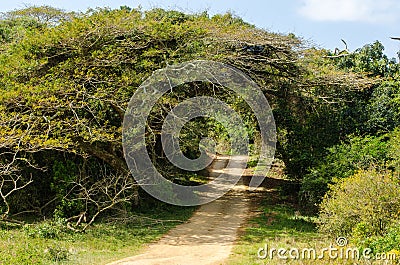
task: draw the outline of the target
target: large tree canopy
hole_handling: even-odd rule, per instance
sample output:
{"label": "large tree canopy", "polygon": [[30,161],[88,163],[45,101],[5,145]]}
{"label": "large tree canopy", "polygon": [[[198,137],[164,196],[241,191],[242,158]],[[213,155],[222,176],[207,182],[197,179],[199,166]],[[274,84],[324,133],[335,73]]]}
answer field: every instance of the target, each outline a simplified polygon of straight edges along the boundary
{"label": "large tree canopy", "polygon": [[[271,33],[257,28],[230,14],[210,16],[206,13],[190,15],[159,9],[144,11],[125,7],[118,10],[103,9],[91,10],[84,14],[68,14],[46,7],[14,11],[0,20],[0,40],[2,44],[0,59],[0,176],[3,181],[1,188],[6,217],[10,212],[9,203],[16,209],[10,211],[30,210],[43,214],[56,208],[64,214],[86,214],[92,216],[121,202],[138,201],[136,188],[130,177],[123,158],[121,142],[121,126],[125,109],[135,90],[153,71],[175,63],[198,59],[225,62],[245,72],[262,88],[273,109],[278,129],[278,155],[285,163],[290,176],[300,178],[314,162],[323,156],[325,148],[338,142],[349,126],[345,116],[335,115],[351,103],[356,95],[361,95],[370,88],[373,81],[358,73],[345,72],[337,68],[329,57],[329,52],[308,47],[296,36]],[[165,116],[165,111],[177,104],[179,100],[197,95],[211,95],[225,100],[240,112],[253,130],[258,128],[243,102],[225,88],[212,88],[206,84],[188,84],[173,92],[153,111],[154,115],[149,122],[149,149],[153,150],[155,159],[163,154],[157,149],[159,120]],[[195,135],[202,130],[208,131],[210,127],[199,121],[187,130]],[[27,196],[4,197],[20,188],[18,192]],[[197,148],[196,143],[187,143],[185,148]],[[109,184],[117,190],[101,189]],[[22,186],[33,181],[28,187]]]}

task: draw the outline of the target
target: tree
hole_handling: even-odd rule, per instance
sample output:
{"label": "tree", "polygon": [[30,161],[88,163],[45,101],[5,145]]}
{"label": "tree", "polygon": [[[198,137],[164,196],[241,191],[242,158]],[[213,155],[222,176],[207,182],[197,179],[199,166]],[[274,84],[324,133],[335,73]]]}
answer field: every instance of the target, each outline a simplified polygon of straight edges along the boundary
{"label": "tree", "polygon": [[[100,9],[70,20],[60,21],[60,25],[50,26],[28,32],[26,37],[7,49],[0,57],[5,66],[0,71],[1,84],[0,109],[1,164],[15,164],[13,156],[28,163],[20,165],[19,173],[25,181],[32,172],[33,182],[24,194],[35,195],[32,201],[39,207],[57,197],[58,204],[62,199],[56,194],[62,191],[72,199],[79,198],[80,191],[73,191],[60,186],[69,186],[54,182],[52,166],[56,161],[66,164],[71,160],[76,166],[76,172],[64,178],[63,182],[80,183],[78,179],[92,178],[87,183],[97,183],[96,176],[91,174],[89,169],[105,163],[111,168],[108,172],[117,179],[124,179],[129,174],[123,158],[121,143],[121,125],[126,105],[137,86],[155,70],[174,63],[199,58],[233,62],[236,66],[252,73],[252,68],[257,69],[256,76],[260,80],[263,72],[268,73],[291,67],[289,58],[295,54],[291,49],[299,41],[256,29],[229,15],[211,18],[157,9],[143,13],[138,10],[118,10]],[[254,41],[266,47],[264,51],[246,56],[248,52],[242,48],[245,44],[251,46]],[[37,192],[50,183],[54,183],[51,195]],[[18,210],[27,210],[33,207],[20,202],[13,206]],[[278,57],[283,58],[260,64],[258,59]],[[130,194],[137,192],[137,185],[128,185]],[[190,90],[185,90],[178,96],[190,96]],[[281,77],[271,75],[270,81],[277,82]],[[209,91],[207,87],[199,87],[198,92]],[[282,76],[293,74],[282,72]],[[274,41],[281,45],[273,45]]]}
{"label": "tree", "polygon": [[[205,13],[189,15],[180,12],[155,9],[145,12],[135,9],[99,9],[75,16],[47,7],[37,9],[33,7],[23,10],[10,12],[8,19],[34,19],[43,26],[25,31],[25,38],[13,38],[14,44],[6,46],[0,57],[3,66],[0,71],[0,166],[9,165],[17,167],[22,181],[28,182],[32,173],[32,183],[19,193],[13,202],[14,212],[21,210],[43,209],[44,204],[50,213],[65,200],[74,201],[85,198],[83,204],[66,204],[75,209],[64,208],[65,213],[86,212],[90,220],[98,216],[98,212],[110,207],[96,207],[103,196],[80,196],[84,192],[104,185],[103,180],[115,181],[126,180],[129,175],[123,156],[121,142],[121,124],[128,101],[140,84],[154,71],[169,65],[196,59],[213,60],[229,64],[248,74],[262,89],[274,110],[280,133],[280,154],[293,178],[302,176],[322,148],[339,140],[338,132],[328,139],[323,139],[335,123],[325,126],[323,121],[343,105],[350,96],[371,85],[370,80],[338,70],[326,59],[321,59],[326,52],[302,47],[301,40],[292,35],[288,36],[266,32],[244,22],[231,14],[209,16]],[[226,101],[241,113],[248,126],[254,141],[257,129],[254,119],[243,102],[225,88],[195,83],[184,85],[172,92],[155,107],[146,131],[147,146],[155,163],[163,161],[163,153],[160,149],[160,125],[167,112],[181,100],[196,95],[214,95]],[[197,139],[201,132],[209,133],[211,127],[219,127],[215,122],[198,120],[192,127],[188,126],[186,139]],[[138,187],[128,182],[124,199],[114,200],[125,203],[138,196]],[[185,141],[184,147],[189,153],[198,148],[196,141]],[[73,169],[60,178],[57,163]],[[107,174],[98,179],[95,168],[108,167]],[[316,129],[324,132],[324,136],[309,133]],[[174,179],[179,172],[175,169],[170,176]],[[161,162],[161,167],[165,169],[165,163]],[[331,121],[336,122],[336,118],[332,116]]]}
{"label": "tree", "polygon": [[2,17],[8,19],[16,19],[25,18],[23,19],[29,18],[33,19],[37,22],[49,26],[55,26],[65,21],[71,20],[75,15],[73,12],[66,12],[62,9],[54,8],[50,6],[36,6],[28,6],[22,9],[18,9],[4,13],[3,13]]}
{"label": "tree", "polygon": [[345,56],[339,57],[326,57],[336,65],[336,69],[349,71],[357,75],[366,75],[373,83],[363,89],[348,94],[342,107],[336,108],[336,113],[329,112],[331,116],[325,120],[334,120],[332,131],[337,133],[339,141],[334,147],[325,145],[322,153],[326,155],[310,166],[302,181],[301,198],[307,207],[316,210],[315,206],[321,202],[323,196],[328,190],[328,186],[334,178],[345,178],[351,175],[358,169],[366,169],[372,163],[382,167],[395,158],[390,155],[388,145],[393,145],[389,139],[393,137],[392,131],[400,125],[398,100],[399,88],[399,65],[393,60],[389,60],[383,52],[384,48],[380,42],[367,45]]}
{"label": "tree", "polygon": [[389,146],[392,144],[387,134],[379,137],[371,136],[366,136],[362,137],[352,136],[347,139],[340,144],[334,146],[328,149],[328,153],[324,159],[317,165],[312,168],[309,173],[305,175],[302,181],[302,186],[300,192],[300,197],[303,207],[312,213],[318,212],[318,208],[324,196],[329,190],[329,186],[333,184],[335,180],[339,180],[347,178],[353,175],[360,170],[368,170],[373,165],[378,168],[383,168],[391,162],[392,158],[389,154]]}

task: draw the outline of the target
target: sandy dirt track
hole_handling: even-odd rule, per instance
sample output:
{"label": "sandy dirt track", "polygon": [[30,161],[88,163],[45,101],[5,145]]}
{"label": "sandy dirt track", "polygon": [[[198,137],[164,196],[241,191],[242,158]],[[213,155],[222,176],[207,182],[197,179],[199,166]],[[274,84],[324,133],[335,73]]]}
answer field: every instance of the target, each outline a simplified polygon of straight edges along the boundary
{"label": "sandy dirt track", "polygon": [[[206,265],[223,264],[230,254],[237,236],[238,230],[245,220],[248,213],[249,205],[249,200],[246,194],[246,188],[243,184],[242,180],[229,193],[213,202],[201,206],[189,220],[189,221],[174,228],[160,240],[146,247],[141,254],[123,259],[109,264],[110,265],[169,265]],[[210,175],[218,174],[222,171],[229,173],[224,169],[229,157],[216,157],[210,169]],[[244,157],[232,157],[231,160],[242,160]]]}

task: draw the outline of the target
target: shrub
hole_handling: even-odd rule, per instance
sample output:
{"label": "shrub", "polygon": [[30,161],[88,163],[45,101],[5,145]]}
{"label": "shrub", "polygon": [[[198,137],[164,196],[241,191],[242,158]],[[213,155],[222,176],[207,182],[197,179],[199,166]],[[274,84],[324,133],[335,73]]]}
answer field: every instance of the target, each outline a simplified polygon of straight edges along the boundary
{"label": "shrub", "polygon": [[399,224],[392,226],[384,236],[371,238],[370,242],[365,246],[370,248],[376,252],[394,252],[392,251],[399,252],[400,250],[400,224]]}
{"label": "shrub", "polygon": [[334,184],[330,186],[330,190],[325,196],[320,206],[320,230],[338,236],[346,236],[361,230],[366,232],[365,236],[377,236],[385,234],[395,221],[399,219],[400,209],[400,185],[399,180],[390,173],[386,171],[378,171],[373,169],[359,171],[350,177],[344,179],[340,179]]}
{"label": "shrub", "polygon": [[383,82],[373,91],[371,100],[366,108],[366,112],[368,113],[368,119],[366,123],[366,129],[369,133],[374,134],[381,132],[385,132],[394,130],[394,128],[400,124],[400,113],[399,111],[400,103],[398,99],[400,90],[400,82],[392,80],[388,80]]}
{"label": "shrub", "polygon": [[396,223],[390,227],[385,235],[381,236],[371,236],[369,230],[365,228],[365,224],[361,223],[357,225],[352,234],[352,238],[356,245],[362,249],[369,248],[373,251],[374,254],[379,253],[394,253],[399,260],[400,258],[400,223]]}
{"label": "shrub", "polygon": [[316,206],[319,205],[323,197],[328,190],[328,186],[333,183],[333,179],[340,179],[348,177],[354,174],[361,169],[367,170],[371,164],[380,165],[385,165],[390,158],[388,154],[388,151],[390,144],[388,144],[388,136],[382,136],[378,137],[372,136],[367,136],[363,137],[353,136],[341,144],[328,149],[329,152],[324,161],[317,166],[311,169],[311,172],[304,177],[300,193],[300,198],[303,203],[303,205],[312,210],[317,210]]}
{"label": "shrub", "polygon": [[36,238],[36,237],[46,239],[56,239],[60,237],[61,235],[70,231],[65,228],[65,220],[59,219],[54,219],[54,221],[48,221],[35,224],[31,225],[24,225],[24,230],[25,232],[29,237]]}
{"label": "shrub", "polygon": [[400,127],[397,127],[390,135],[389,149],[388,152],[391,159],[389,166],[392,168],[399,174],[400,170]]}
{"label": "shrub", "polygon": [[68,260],[69,255],[69,251],[65,248],[58,245],[54,245],[49,247],[44,251],[48,260],[55,262],[59,262]]}

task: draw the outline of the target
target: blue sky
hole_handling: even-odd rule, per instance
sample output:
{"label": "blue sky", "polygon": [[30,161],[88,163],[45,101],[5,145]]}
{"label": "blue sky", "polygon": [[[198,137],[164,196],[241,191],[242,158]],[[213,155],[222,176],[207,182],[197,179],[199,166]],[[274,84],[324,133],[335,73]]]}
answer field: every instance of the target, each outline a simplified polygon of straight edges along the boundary
{"label": "blue sky", "polygon": [[246,21],[271,31],[285,33],[294,33],[317,46],[333,50],[334,48],[344,49],[344,45],[341,41],[342,38],[347,42],[349,50],[353,50],[373,41],[378,40],[382,42],[386,49],[386,54],[390,57],[397,57],[396,53],[400,50],[400,41],[394,41],[389,38],[395,36],[400,37],[400,1],[396,0],[290,0],[269,1],[265,0],[227,1],[213,0],[215,1],[183,0],[172,1],[164,0],[140,0],[136,1],[120,0],[111,1],[101,0],[71,0],[67,1],[55,0],[14,0],[14,1],[0,1],[0,12],[7,11],[18,8],[22,8],[26,5],[49,5],[67,10],[84,11],[90,7],[106,6],[116,8],[122,5],[133,7],[140,6],[144,9],[156,7],[179,10],[185,12],[195,12],[207,10],[210,14],[231,12],[241,17]]}

